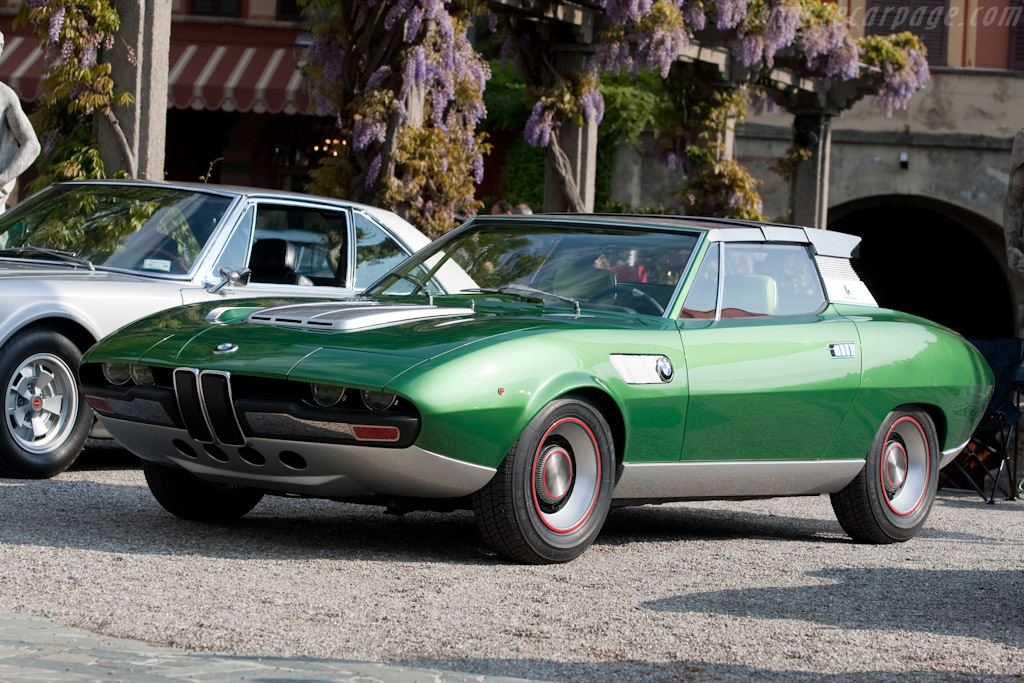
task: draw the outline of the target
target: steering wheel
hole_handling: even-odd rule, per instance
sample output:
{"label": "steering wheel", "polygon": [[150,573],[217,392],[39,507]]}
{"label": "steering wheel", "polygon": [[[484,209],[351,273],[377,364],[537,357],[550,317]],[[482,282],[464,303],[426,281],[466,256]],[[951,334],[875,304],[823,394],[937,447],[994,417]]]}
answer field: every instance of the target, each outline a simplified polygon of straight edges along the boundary
{"label": "steering wheel", "polygon": [[[598,303],[601,299],[611,297],[611,303],[629,308],[641,313],[660,315],[664,314],[664,307],[649,294],[637,288],[623,284],[618,284],[604,288],[588,298],[588,302]],[[620,300],[620,295],[627,298]]]}
{"label": "steering wheel", "polygon": [[172,268],[179,268],[181,273],[187,273],[188,269],[180,258],[176,255],[163,248],[159,248],[149,251],[146,257],[147,259],[158,258],[162,258],[170,261]]}

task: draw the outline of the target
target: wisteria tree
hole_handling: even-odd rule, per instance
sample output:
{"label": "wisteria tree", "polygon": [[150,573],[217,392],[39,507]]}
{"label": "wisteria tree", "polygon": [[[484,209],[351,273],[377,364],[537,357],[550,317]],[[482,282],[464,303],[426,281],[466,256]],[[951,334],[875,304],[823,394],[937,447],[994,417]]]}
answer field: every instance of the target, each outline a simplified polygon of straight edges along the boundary
{"label": "wisteria tree", "polygon": [[312,191],[385,206],[403,214],[433,237],[453,227],[455,215],[473,216],[481,205],[474,197],[475,185],[483,179],[483,155],[490,149],[476,126],[485,115],[482,94],[490,72],[465,35],[472,19],[471,7],[445,0],[304,0],[304,11],[313,39],[307,68],[315,108],[321,113],[335,116],[342,134],[339,144],[313,173]]}
{"label": "wisteria tree", "polygon": [[[525,134],[528,142],[549,149],[559,173],[558,130],[567,123],[599,122],[603,106],[598,86],[600,72],[655,73],[668,80],[671,103],[660,115],[660,148],[669,166],[685,174],[680,207],[687,212],[748,218],[760,216],[760,202],[752,176],[727,156],[722,140],[725,127],[744,116],[747,90],[715,82],[697,69],[679,70],[677,61],[694,41],[728,47],[733,57],[749,70],[749,83],[755,84],[760,73],[778,63],[824,80],[830,86],[860,78],[872,82],[879,102],[890,115],[894,109],[905,108],[912,94],[930,79],[923,45],[910,33],[854,40],[836,6],[816,0],[595,0],[605,13],[606,25],[597,42],[593,68],[586,73],[550,75],[531,66],[530,60],[542,59],[545,51],[534,28],[515,14],[504,18],[506,36],[502,54],[516,59],[537,98]],[[568,191],[570,209],[582,210]]]}
{"label": "wisteria tree", "polygon": [[760,201],[749,173],[726,155],[722,132],[744,114],[746,91],[724,86],[697,69],[679,70],[678,61],[693,41],[727,46],[735,59],[749,70],[751,84],[765,70],[778,63],[835,84],[859,78],[874,82],[880,103],[890,112],[906,105],[908,99],[929,77],[922,44],[910,34],[852,40],[843,17],[821,0],[592,0],[603,15],[593,60],[568,59],[552,50],[559,40],[538,18],[554,4],[553,0],[522,0],[514,6],[476,0],[303,0],[307,25],[314,37],[307,69],[317,110],[337,117],[341,141],[314,173],[313,191],[384,205],[401,212],[434,236],[452,227],[455,215],[472,216],[480,206],[474,198],[474,184],[480,182],[487,144],[475,128],[485,114],[481,96],[490,72],[466,36],[475,13],[488,12],[491,30],[503,34],[502,57],[514,60],[527,81],[533,107],[524,132],[528,142],[544,149],[560,180],[571,211],[586,209],[559,134],[565,124],[600,123],[604,110],[599,73],[655,73],[668,80],[668,103],[659,119],[658,135],[664,160],[685,176],[679,207],[688,212],[747,217],[760,216]]}
{"label": "wisteria tree", "polygon": [[111,64],[104,59],[104,51],[115,49],[114,35],[121,22],[112,0],[26,0],[19,11],[17,22],[30,25],[39,38],[43,53],[44,71],[40,86],[39,106],[31,118],[41,140],[42,152],[37,163],[38,176],[30,188],[41,188],[55,181],[105,177],[108,173],[100,157],[94,133],[94,121],[99,116],[105,125],[110,125],[122,150],[126,168],[118,171],[134,176],[134,158],[125,136],[112,110],[114,104],[129,105],[133,100],[131,93],[118,93],[111,77]]}

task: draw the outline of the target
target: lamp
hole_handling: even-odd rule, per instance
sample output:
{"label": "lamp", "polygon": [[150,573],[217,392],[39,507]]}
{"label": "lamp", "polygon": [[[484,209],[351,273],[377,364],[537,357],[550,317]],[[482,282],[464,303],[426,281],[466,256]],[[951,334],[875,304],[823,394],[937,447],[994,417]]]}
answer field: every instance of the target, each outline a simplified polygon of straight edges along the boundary
{"label": "lamp", "polygon": [[308,61],[308,53],[313,41],[313,35],[307,32],[304,32],[297,35],[292,45],[292,53],[297,69],[302,69]]}

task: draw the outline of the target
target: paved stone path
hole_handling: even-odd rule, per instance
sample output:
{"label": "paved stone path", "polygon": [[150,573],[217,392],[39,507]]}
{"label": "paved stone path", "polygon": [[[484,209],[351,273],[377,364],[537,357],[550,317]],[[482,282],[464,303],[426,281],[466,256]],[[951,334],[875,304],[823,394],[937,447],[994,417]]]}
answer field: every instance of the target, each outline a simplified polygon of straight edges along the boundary
{"label": "paved stone path", "polygon": [[154,647],[138,641],[101,636],[82,630],[64,627],[46,619],[0,612],[0,683],[79,683],[125,681],[141,683],[176,683],[195,680],[208,682],[247,681],[259,683],[275,683],[283,681],[420,683],[485,681],[495,683],[518,681],[523,679],[500,678],[341,660],[266,658],[212,655],[171,648]]}

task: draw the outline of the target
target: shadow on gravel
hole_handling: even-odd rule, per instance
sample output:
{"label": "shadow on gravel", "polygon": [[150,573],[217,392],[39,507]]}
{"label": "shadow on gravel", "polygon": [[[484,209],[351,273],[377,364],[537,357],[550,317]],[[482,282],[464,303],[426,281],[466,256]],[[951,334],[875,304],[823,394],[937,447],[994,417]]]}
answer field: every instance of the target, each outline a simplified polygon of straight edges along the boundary
{"label": "shadow on gravel", "polygon": [[88,439],[86,449],[69,469],[69,471],[92,471],[140,469],[140,459],[136,456],[112,440],[104,439]]}
{"label": "shadow on gravel", "polygon": [[142,474],[130,473],[132,479],[125,483],[109,484],[58,478],[44,481],[0,479],[0,543],[94,550],[116,553],[295,560],[320,559],[360,561],[366,560],[459,563],[493,563],[494,555],[485,549],[469,512],[439,513],[417,512],[401,517],[384,514],[383,508],[313,500],[297,500],[267,497],[249,515],[233,524],[203,524],[179,519],[162,510],[142,481]]}
{"label": "shadow on gravel", "polygon": [[922,570],[895,568],[856,568],[810,571],[807,576],[830,580],[832,584],[790,587],[748,588],[688,594],[644,603],[644,607],[653,611],[724,614],[735,616],[771,619],[795,619],[848,629],[906,630],[962,637],[969,636],[1024,648],[1024,622],[1019,617],[1020,597],[1024,590],[1024,572],[1017,570]]}
{"label": "shadow on gravel", "polygon": [[[541,659],[488,659],[483,658],[447,661],[425,660],[404,660],[391,663],[399,666],[460,671],[469,674],[492,676],[513,676],[522,678],[559,681],[588,680],[608,680],[731,681],[770,680],[801,683],[820,681],[859,683],[865,681],[873,681],[922,683],[977,680],[976,678],[956,671],[877,671],[835,674],[788,670],[760,669],[748,666],[692,661],[664,662],[628,661],[606,662],[565,662]],[[1020,681],[1019,677],[1011,675],[984,675],[986,681]]]}
{"label": "shadow on gravel", "polygon": [[[785,516],[739,509],[728,509],[729,502],[723,502],[721,508],[700,508],[649,506],[613,509],[596,543],[615,545],[635,542],[652,541],[720,540],[741,538],[822,543],[853,543],[834,518],[815,518]],[[958,541],[1001,542],[995,537],[963,532],[949,532],[929,527],[927,523],[918,535],[923,538]]]}
{"label": "shadow on gravel", "polygon": [[614,545],[641,541],[710,540],[741,538],[764,538],[782,541],[820,542],[825,543],[843,542],[846,538],[837,521],[825,519],[789,517],[729,508],[726,501],[721,508],[667,507],[656,505],[612,509],[596,543]]}
{"label": "shadow on gravel", "polygon": [[[165,512],[155,501],[135,470],[135,457],[118,448],[90,448],[84,469],[126,470],[123,483],[101,483],[60,477],[44,481],[4,480],[0,502],[0,542],[32,546],[66,547],[135,554],[192,555],[227,558],[369,560],[473,564],[504,562],[485,547],[469,512],[440,513],[416,512],[400,517],[386,515],[380,507],[342,504],[329,501],[284,499],[268,496],[254,511],[238,522],[227,526],[182,521]],[[731,539],[761,539],[818,543],[851,543],[834,519],[782,516],[729,508],[726,502],[721,508],[648,506],[613,510],[596,544],[611,546],[658,541],[685,541]],[[926,528],[921,536],[959,540],[988,540],[980,536],[947,533]]]}

